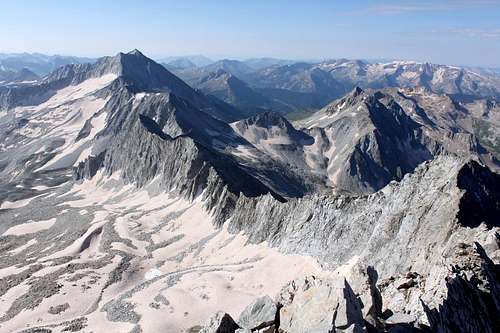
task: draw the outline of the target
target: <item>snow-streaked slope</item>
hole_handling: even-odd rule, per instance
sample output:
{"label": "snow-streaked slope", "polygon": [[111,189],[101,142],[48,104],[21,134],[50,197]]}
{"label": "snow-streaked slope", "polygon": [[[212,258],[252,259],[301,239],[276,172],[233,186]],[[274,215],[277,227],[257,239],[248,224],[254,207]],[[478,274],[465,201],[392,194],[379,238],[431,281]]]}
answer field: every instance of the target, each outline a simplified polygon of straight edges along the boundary
{"label": "snow-streaked slope", "polygon": [[[5,294],[11,302],[1,307],[0,324],[4,331],[16,331],[31,327],[46,327],[50,324],[53,332],[59,332],[69,325],[68,321],[83,320],[85,330],[100,331],[129,331],[139,325],[143,332],[180,332],[204,323],[216,308],[237,316],[253,298],[277,293],[280,287],[290,279],[309,274],[329,276],[314,259],[306,256],[282,254],[264,244],[247,244],[244,234],[231,234],[225,229],[215,229],[200,197],[191,202],[171,194],[162,192],[161,185],[156,179],[139,190],[118,180],[120,175],[109,178],[99,173],[91,180],[53,190],[57,195],[45,195],[30,202],[26,206],[12,209],[8,214],[12,218],[8,226],[0,225],[0,232],[10,236],[11,250],[3,253],[3,259],[18,260],[17,271],[21,272],[31,268],[34,283],[47,291],[50,286],[56,288],[42,296],[23,278]],[[1,261],[0,280],[10,277],[14,272],[3,270],[9,261]],[[37,206],[39,211],[30,221],[24,221],[24,216]],[[59,307],[64,309],[57,314],[50,314]],[[121,273],[125,265],[131,268],[126,273]],[[71,222],[72,216],[79,216],[78,222]],[[31,263],[24,260],[29,252]],[[30,300],[28,305],[16,300]],[[30,230],[29,225],[40,225]]]}
{"label": "snow-streaked slope", "polygon": [[[260,153],[268,156],[272,159],[281,163],[286,163],[295,165],[301,168],[305,167],[303,160],[303,146],[310,145],[313,143],[313,138],[302,132],[297,130],[284,118],[280,115],[270,112],[266,112],[238,122],[232,123],[231,126],[234,130],[257,149]],[[260,154],[254,153],[246,156],[252,157]],[[250,147],[246,151],[251,152]]]}
{"label": "snow-streaked slope", "polygon": [[[79,84],[69,86],[57,91],[52,97],[42,104],[34,106],[18,107],[13,110],[16,118],[23,119],[28,123],[14,132],[20,138],[10,146],[4,148],[12,149],[20,145],[28,145],[32,142],[41,138],[50,142],[58,141],[62,143],[53,151],[54,155],[41,170],[62,168],[72,166],[80,157],[80,153],[88,146],[88,142],[93,139],[98,132],[104,128],[106,113],[99,113],[110,98],[95,94],[110,84],[118,77],[113,74],[108,74],[101,77],[88,79]],[[89,134],[80,140],[76,139],[88,121],[91,129]],[[41,147],[42,152],[48,147]]]}

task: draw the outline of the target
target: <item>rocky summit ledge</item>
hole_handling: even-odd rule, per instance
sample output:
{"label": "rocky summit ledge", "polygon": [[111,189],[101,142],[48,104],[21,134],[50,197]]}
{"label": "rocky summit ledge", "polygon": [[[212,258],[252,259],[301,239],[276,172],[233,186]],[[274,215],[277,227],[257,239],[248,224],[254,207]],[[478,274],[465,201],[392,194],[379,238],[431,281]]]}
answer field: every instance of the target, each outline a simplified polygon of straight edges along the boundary
{"label": "rocky summit ledge", "polygon": [[248,305],[237,320],[221,312],[216,313],[200,331],[205,333],[264,332],[268,333],[363,332],[497,332],[500,322],[496,314],[500,309],[500,285],[499,281],[500,266],[494,263],[486,254],[481,245],[460,243],[451,254],[454,264],[447,266],[437,266],[432,269],[440,273],[423,276],[417,272],[409,271],[402,275],[378,281],[378,274],[374,268],[354,264],[346,278],[341,276],[325,279],[309,276],[288,282],[273,299],[268,296],[260,297]]}

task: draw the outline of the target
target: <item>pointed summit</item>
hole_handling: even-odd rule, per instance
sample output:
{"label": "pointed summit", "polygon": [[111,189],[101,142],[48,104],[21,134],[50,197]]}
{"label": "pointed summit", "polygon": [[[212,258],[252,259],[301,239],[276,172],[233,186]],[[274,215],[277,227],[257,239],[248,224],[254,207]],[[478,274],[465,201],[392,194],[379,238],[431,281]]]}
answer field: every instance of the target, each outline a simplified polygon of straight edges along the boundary
{"label": "pointed summit", "polygon": [[116,73],[134,92],[169,92],[189,101],[198,108],[205,109],[212,107],[209,102],[205,98],[190,87],[183,81],[169,71],[163,66],[146,56],[136,49],[127,53],[119,53],[113,57],[105,57],[98,60],[94,67],[101,73]]}
{"label": "pointed summit", "polygon": [[133,49],[132,51],[128,52],[128,54],[137,56],[141,56],[145,57],[144,54],[137,49]]}
{"label": "pointed summit", "polygon": [[353,96],[357,96],[363,93],[364,92],[363,89],[362,89],[358,86],[356,86],[351,93]]}
{"label": "pointed summit", "polygon": [[290,142],[294,142],[296,143],[300,142],[309,144],[312,143],[312,138],[305,133],[294,128],[292,124],[283,116],[275,112],[267,111],[232,124],[233,128],[250,142],[255,144],[261,140],[267,140],[271,138],[279,136],[288,138]]}
{"label": "pointed summit", "polygon": [[367,95],[365,91],[358,86],[356,86],[353,90],[342,98],[334,101],[327,105],[324,109],[326,113],[330,115],[346,110],[360,102],[364,100]]}

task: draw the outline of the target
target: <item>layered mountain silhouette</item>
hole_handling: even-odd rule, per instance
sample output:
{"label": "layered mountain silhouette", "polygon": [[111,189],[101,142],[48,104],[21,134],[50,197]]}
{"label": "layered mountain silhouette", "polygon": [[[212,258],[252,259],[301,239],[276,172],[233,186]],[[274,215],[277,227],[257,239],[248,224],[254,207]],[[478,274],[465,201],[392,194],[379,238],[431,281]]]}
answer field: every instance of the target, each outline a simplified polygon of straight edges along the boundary
{"label": "layered mountain silhouette", "polygon": [[60,67],[69,64],[87,63],[95,61],[95,59],[82,57],[54,55],[48,55],[37,53],[0,53],[0,69],[7,71],[18,72],[24,69],[26,69],[34,73],[38,76],[41,77],[45,76]]}
{"label": "layered mountain silhouette", "polygon": [[[378,89],[391,87],[408,88],[423,87],[436,94],[448,94],[459,100],[474,98],[499,97],[500,89],[500,82],[496,74],[484,70],[406,61],[396,61],[385,63],[371,63],[359,60],[338,59],[319,62],[269,62],[267,66],[260,65],[252,67],[251,62],[232,60],[222,60],[205,67],[173,69],[175,73],[188,82],[191,86],[197,87],[198,83],[211,72],[221,69],[244,81],[249,87],[272,100],[278,101],[283,105],[288,105],[287,109],[275,109],[275,111],[288,112],[321,108],[330,102],[344,95],[356,87]],[[255,106],[260,102],[257,98]]]}

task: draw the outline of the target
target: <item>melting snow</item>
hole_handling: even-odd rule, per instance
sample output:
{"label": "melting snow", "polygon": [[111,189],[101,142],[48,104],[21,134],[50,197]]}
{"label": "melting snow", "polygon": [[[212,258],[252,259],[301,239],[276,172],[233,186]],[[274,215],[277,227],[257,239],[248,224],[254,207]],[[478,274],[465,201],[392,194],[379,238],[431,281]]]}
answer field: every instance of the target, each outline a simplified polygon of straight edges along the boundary
{"label": "melting snow", "polygon": [[35,222],[20,224],[10,228],[3,234],[4,236],[9,235],[21,235],[25,234],[34,233],[43,230],[48,229],[56,222],[56,218],[51,218],[51,219],[43,221],[39,221]]}
{"label": "melting snow", "polygon": [[154,268],[152,269],[151,269],[145,273],[145,278],[146,280],[150,280],[157,277],[161,276],[163,274],[161,270]]}

